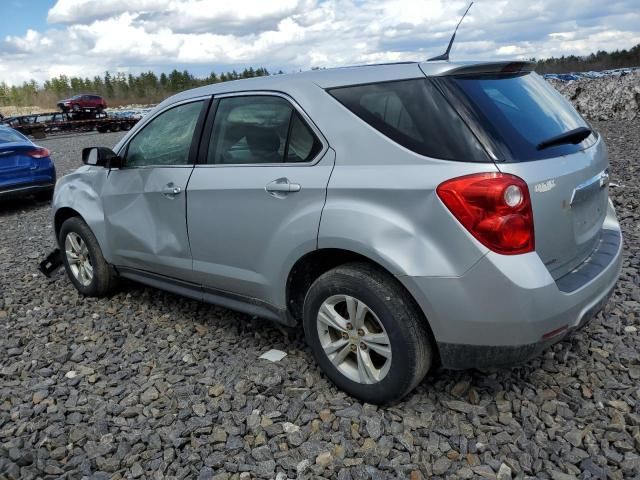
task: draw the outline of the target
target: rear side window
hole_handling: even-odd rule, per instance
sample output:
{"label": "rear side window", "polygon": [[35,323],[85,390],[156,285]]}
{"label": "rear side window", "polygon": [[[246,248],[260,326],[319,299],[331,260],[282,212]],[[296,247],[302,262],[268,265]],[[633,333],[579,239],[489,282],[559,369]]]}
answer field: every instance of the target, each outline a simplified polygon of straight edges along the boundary
{"label": "rear side window", "polygon": [[289,132],[289,137],[285,159],[286,162],[304,162],[313,158],[320,149],[321,145],[309,128],[303,121],[298,113],[294,112],[291,120],[291,124]]}
{"label": "rear side window", "polygon": [[570,154],[593,145],[596,139],[593,134],[578,144],[567,143],[543,149],[537,147],[544,141],[580,127],[589,127],[587,123],[566,99],[536,73],[527,74],[444,77],[439,80],[448,91],[462,103],[464,108],[487,136],[499,160],[512,161],[528,161]]}
{"label": "rear side window", "polygon": [[208,152],[207,164],[248,164],[298,162],[306,162],[312,160],[321,149],[321,143],[301,118],[299,114],[288,101],[281,97],[256,95],[252,96],[221,98],[215,114],[214,128]]}
{"label": "rear side window", "polygon": [[13,130],[4,128],[0,128],[0,144],[4,143],[23,142],[25,141],[25,137],[24,137],[17,132]]}
{"label": "rear side window", "polygon": [[490,161],[484,149],[456,112],[444,97],[429,80],[425,79],[406,80],[329,89],[330,94],[351,111],[371,126],[399,144],[417,153],[434,158],[470,162],[485,162]]}

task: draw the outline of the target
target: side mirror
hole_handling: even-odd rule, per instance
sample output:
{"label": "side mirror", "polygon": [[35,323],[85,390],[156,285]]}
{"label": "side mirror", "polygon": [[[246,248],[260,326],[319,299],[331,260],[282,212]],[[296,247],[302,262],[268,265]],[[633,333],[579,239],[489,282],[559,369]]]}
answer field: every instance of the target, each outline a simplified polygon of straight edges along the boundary
{"label": "side mirror", "polygon": [[105,147],[89,147],[82,150],[82,160],[85,165],[100,166],[107,168],[119,168],[121,165],[121,158],[110,149]]}

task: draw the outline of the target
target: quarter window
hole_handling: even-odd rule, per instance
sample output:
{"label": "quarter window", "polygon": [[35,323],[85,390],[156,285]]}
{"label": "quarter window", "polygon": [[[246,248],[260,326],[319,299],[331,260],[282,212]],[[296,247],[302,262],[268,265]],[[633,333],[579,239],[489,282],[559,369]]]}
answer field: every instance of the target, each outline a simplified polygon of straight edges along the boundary
{"label": "quarter window", "polygon": [[295,162],[305,162],[311,160],[319,151],[322,145],[289,102],[280,97],[272,96],[225,97],[219,101],[214,124],[214,128],[209,147],[207,164],[249,164]]}
{"label": "quarter window", "polygon": [[203,105],[203,100],[177,106],[164,112],[155,118],[140,131],[131,141],[128,146],[124,165],[128,167],[174,165],[189,165],[189,153],[197,121]]}
{"label": "quarter window", "polygon": [[329,90],[330,94],[357,116],[387,137],[399,144],[419,154],[435,158],[462,161],[489,161],[485,151],[459,116],[439,91],[426,79],[406,80],[336,88]]}

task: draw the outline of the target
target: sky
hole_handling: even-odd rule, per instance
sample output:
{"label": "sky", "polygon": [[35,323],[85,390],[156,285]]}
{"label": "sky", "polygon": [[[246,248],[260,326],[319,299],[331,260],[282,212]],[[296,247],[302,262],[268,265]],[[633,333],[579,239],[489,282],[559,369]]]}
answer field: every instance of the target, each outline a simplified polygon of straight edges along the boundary
{"label": "sky", "polygon": [[[417,61],[442,53],[460,16],[468,5],[467,1],[449,0],[0,0],[0,83],[17,84],[33,79],[40,82],[57,75],[91,77],[109,72],[137,73],[150,70],[156,73],[187,69],[198,76],[251,67],[265,67],[271,71],[293,72],[312,68],[398,61]],[[628,48],[640,43],[640,0],[477,0],[460,28],[451,55],[451,59],[470,60],[517,58],[524,59],[575,54],[584,55],[595,51]]]}

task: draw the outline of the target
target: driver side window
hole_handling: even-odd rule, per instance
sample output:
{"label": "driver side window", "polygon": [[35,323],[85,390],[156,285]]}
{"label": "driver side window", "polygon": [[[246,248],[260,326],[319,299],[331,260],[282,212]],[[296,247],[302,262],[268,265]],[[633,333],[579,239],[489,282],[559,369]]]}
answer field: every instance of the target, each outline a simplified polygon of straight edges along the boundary
{"label": "driver side window", "polygon": [[189,153],[197,121],[203,106],[203,100],[191,103],[179,105],[164,112],[155,118],[140,131],[129,143],[125,159],[125,167],[159,166],[176,165],[189,165]]}

